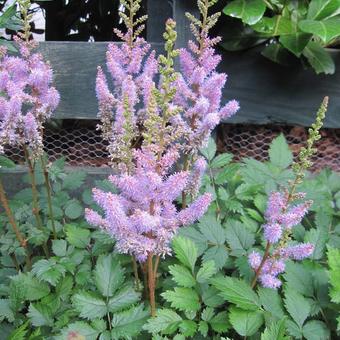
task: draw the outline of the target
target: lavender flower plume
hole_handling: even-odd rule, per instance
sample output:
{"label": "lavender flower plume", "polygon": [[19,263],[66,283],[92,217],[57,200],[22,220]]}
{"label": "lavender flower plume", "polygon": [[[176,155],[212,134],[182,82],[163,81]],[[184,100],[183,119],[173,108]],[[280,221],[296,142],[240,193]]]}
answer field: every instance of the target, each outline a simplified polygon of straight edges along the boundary
{"label": "lavender flower plume", "polygon": [[[174,202],[188,183],[189,173],[182,171],[168,176],[169,163],[158,158],[147,148],[134,151],[134,158],[136,162],[136,167],[133,174],[112,175],[109,179],[119,190],[119,195],[104,192],[98,189],[93,190],[94,200],[103,211],[103,216],[90,209],[86,209],[86,218],[89,224],[99,227],[109,233],[116,241],[116,247],[119,252],[134,255],[140,261],[145,261],[149,253],[164,256],[171,253],[170,244],[179,227],[193,223],[204,214],[211,200],[211,194],[206,194],[198,198],[186,209],[179,212]],[[156,172],[160,164],[165,164],[163,168]],[[164,157],[168,157],[167,153]]]}
{"label": "lavender flower plume", "polygon": [[8,56],[3,48],[0,54],[0,90],[2,94],[1,98],[0,121],[0,147],[2,150],[5,145],[28,145],[31,150],[31,154],[33,158],[38,158],[43,152],[42,136],[43,126],[47,119],[49,119],[59,103],[59,94],[56,89],[52,86],[53,72],[49,64],[44,61],[41,54],[33,52],[33,48],[36,47],[36,43],[23,40],[19,36],[14,38],[19,50],[19,56]]}
{"label": "lavender flower plume", "polygon": [[308,201],[295,205],[290,202],[297,199],[304,199],[305,193],[297,193],[292,197],[286,192],[282,193],[278,192],[274,192],[269,195],[266,213],[265,211],[266,224],[263,225],[264,237],[268,245],[273,247],[271,253],[263,257],[257,252],[252,252],[248,257],[248,261],[251,267],[258,275],[258,279],[262,286],[275,289],[281,287],[281,282],[278,277],[285,269],[285,261],[289,259],[294,260],[302,260],[310,256],[314,252],[314,247],[311,243],[290,244],[289,239],[290,232],[292,228],[300,223],[307,212],[312,202]]}

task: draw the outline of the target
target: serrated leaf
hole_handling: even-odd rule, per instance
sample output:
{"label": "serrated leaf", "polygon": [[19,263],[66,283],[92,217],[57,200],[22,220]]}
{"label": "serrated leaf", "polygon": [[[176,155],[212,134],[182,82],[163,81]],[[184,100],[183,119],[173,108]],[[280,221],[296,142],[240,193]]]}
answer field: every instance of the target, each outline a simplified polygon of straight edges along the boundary
{"label": "serrated leaf", "polygon": [[285,291],[285,295],[284,302],[286,308],[288,312],[292,318],[301,329],[305,321],[309,315],[311,310],[311,306],[308,300],[305,298],[300,294],[294,290],[290,289]]}
{"label": "serrated leaf", "polygon": [[179,265],[173,265],[168,267],[173,280],[179,285],[185,287],[189,288],[194,287],[196,283],[195,279],[190,271],[186,267]]}
{"label": "serrated leaf", "polygon": [[209,161],[213,160],[214,156],[215,158],[216,150],[216,144],[213,138],[211,136],[209,139],[206,147],[200,149],[201,154]]}
{"label": "serrated leaf", "polygon": [[146,330],[151,333],[154,334],[161,332],[165,334],[170,334],[176,331],[177,330],[182,319],[175,311],[168,309],[162,309],[157,311],[157,313],[156,317],[152,318],[149,319],[147,323],[143,326],[143,329]]}
{"label": "serrated leaf", "polygon": [[208,332],[209,330],[209,326],[207,322],[202,320],[200,322],[199,321],[198,330],[203,337],[207,337]]}
{"label": "serrated leaf", "polygon": [[199,231],[194,228],[196,227],[184,227],[179,229],[179,235],[192,240],[194,243],[196,247],[198,252],[198,256],[202,255],[203,253],[207,248],[208,247],[208,243],[206,239]]}
{"label": "serrated leaf", "polygon": [[227,312],[223,311],[221,312],[220,312],[209,320],[209,323],[214,331],[218,333],[222,333],[227,331],[228,330],[230,325],[228,321],[228,316]]}
{"label": "serrated leaf", "polygon": [[198,225],[201,232],[209,242],[219,245],[224,244],[225,240],[225,232],[220,223],[216,219],[216,217],[209,215],[202,217]]}
{"label": "serrated leaf", "polygon": [[224,167],[225,166],[230,163],[233,158],[233,155],[228,153],[224,153],[215,157],[212,161],[210,165],[210,167],[215,169]]}
{"label": "serrated leaf", "polygon": [[314,249],[313,253],[310,257],[311,259],[318,260],[322,258],[323,258],[326,244],[329,238],[328,232],[324,230],[320,229],[311,229],[306,232],[304,239],[305,242],[309,242],[314,245]]}
{"label": "serrated leaf", "polygon": [[204,254],[203,257],[203,262],[205,262],[214,261],[217,269],[221,269],[225,264],[228,258],[228,252],[225,245],[218,245],[210,247]]}
{"label": "serrated leaf", "polygon": [[140,300],[140,293],[135,291],[132,287],[128,285],[128,286],[124,287],[120,290],[112,297],[110,299],[108,303],[108,307],[111,312],[115,312],[120,311],[129,307]]}
{"label": "serrated leaf", "polygon": [[283,169],[287,168],[292,162],[293,160],[293,155],[291,151],[283,134],[280,134],[279,136],[274,139],[270,145],[269,151],[269,155],[271,163]]}
{"label": "serrated leaf", "polygon": [[195,311],[199,310],[200,306],[199,297],[196,292],[192,288],[175,287],[173,291],[169,290],[161,294],[161,295],[165,300],[171,304],[171,307],[175,308],[181,311]]}
{"label": "serrated leaf", "polygon": [[305,269],[303,265],[298,263],[291,262],[287,262],[285,272],[283,276],[286,281],[286,286],[293,289],[302,294],[306,296],[312,297],[314,292],[313,289],[313,282],[311,273]]}
{"label": "serrated leaf", "polygon": [[56,293],[60,299],[64,300],[68,299],[68,298],[71,293],[73,285],[73,280],[72,276],[66,276],[57,284],[56,289]]}
{"label": "serrated leaf", "polygon": [[231,249],[231,254],[235,256],[239,256],[246,255],[248,249],[252,247],[255,242],[254,234],[247,230],[243,224],[237,221],[229,221],[225,226],[225,233],[228,244]]}
{"label": "serrated leaf", "polygon": [[34,304],[31,303],[29,307],[27,315],[31,322],[33,326],[37,327],[44,326],[52,326],[53,324],[53,319],[51,311],[49,307],[42,303],[38,303]]}
{"label": "serrated leaf", "polygon": [[173,248],[177,258],[183,264],[187,267],[193,272],[198,255],[197,253],[197,249],[194,243],[190,239],[179,236],[174,239],[172,243]]}
{"label": "serrated leaf", "polygon": [[73,305],[75,309],[79,312],[80,317],[85,318],[91,320],[103,317],[108,311],[106,304],[101,298],[96,295],[92,293],[86,292],[81,292],[74,295],[72,299]]}
{"label": "serrated leaf", "polygon": [[265,4],[262,0],[234,0],[227,4],[227,5],[223,10],[224,13],[229,16],[241,19],[245,24],[252,25],[258,22],[262,18],[267,6]]}
{"label": "serrated leaf", "polygon": [[55,260],[50,258],[51,259],[44,259],[40,260],[35,263],[34,264],[32,268],[32,273],[40,280],[42,280],[48,282],[52,285],[55,286],[64,275],[66,271],[65,268],[58,264],[57,264]]}
{"label": "serrated leaf", "polygon": [[285,336],[285,319],[279,320],[281,321],[271,323],[265,330],[262,334],[261,336],[261,340],[288,340],[288,337]]}
{"label": "serrated leaf", "polygon": [[52,240],[52,247],[53,253],[57,256],[61,257],[66,256],[67,248],[67,244],[66,240]]}
{"label": "serrated leaf", "polygon": [[10,300],[8,299],[0,299],[0,320],[1,322],[5,320],[6,318],[8,321],[9,322],[13,322],[15,318],[14,319],[14,314],[10,306]]}
{"label": "serrated leaf", "polygon": [[214,261],[208,261],[203,263],[196,276],[197,282],[202,283],[206,282],[208,280],[214,275],[216,274],[217,270],[216,266]]}
{"label": "serrated leaf", "polygon": [[111,323],[112,327],[111,334],[112,338],[116,339],[120,338],[133,337],[139,334],[144,324],[149,316],[149,311],[145,310],[143,305],[140,305],[119,313],[113,313]]}
{"label": "serrated leaf", "polygon": [[182,334],[186,337],[190,337],[194,336],[196,332],[197,326],[196,322],[192,320],[184,320],[179,324],[179,328]]}
{"label": "serrated leaf", "polygon": [[223,304],[224,303],[224,299],[219,295],[219,289],[218,291],[215,287],[208,285],[202,285],[201,290],[202,288],[202,294],[201,292],[203,304],[204,303],[207,306],[213,308],[217,307]]}
{"label": "serrated leaf", "polygon": [[217,277],[219,278],[212,279],[211,282],[220,292],[219,295],[229,302],[234,304],[239,307],[246,310],[257,310],[261,306],[257,295],[247,283],[242,280],[237,279],[232,277]]}
{"label": "serrated leaf", "polygon": [[263,323],[263,314],[258,311],[247,311],[234,307],[230,309],[229,319],[231,324],[238,334],[242,336],[250,336],[256,333]]}
{"label": "serrated leaf", "polygon": [[303,327],[303,336],[308,340],[326,340],[330,339],[330,332],[325,323],[321,321],[317,320],[311,320],[306,323]]}
{"label": "serrated leaf", "polygon": [[260,301],[265,310],[272,314],[274,316],[279,320],[283,318],[285,314],[284,313],[283,307],[282,300],[279,294],[276,290],[273,289],[260,287],[258,290],[258,296],[259,294]]}
{"label": "serrated leaf", "polygon": [[323,73],[328,74],[334,74],[335,70],[335,65],[333,60],[329,54],[328,53],[319,43],[314,41],[310,41],[303,51],[303,55],[307,58],[309,63],[314,69],[317,74]]}
{"label": "serrated leaf", "polygon": [[106,297],[111,297],[118,288],[123,284],[124,280],[124,271],[117,259],[114,258],[112,254],[108,255],[101,255],[98,257],[96,266],[94,272],[94,277],[96,285],[101,294]]}
{"label": "serrated leaf", "polygon": [[338,249],[328,248],[327,257],[328,257],[329,271],[329,279],[331,286],[330,290],[330,294],[332,301],[336,303],[340,303],[340,250]]}
{"label": "serrated leaf", "polygon": [[78,227],[77,226],[72,224],[68,224],[67,226],[66,224],[66,237],[68,242],[72,245],[78,248],[86,248],[90,241],[90,231],[87,229],[82,228]]}
{"label": "serrated leaf", "polygon": [[[72,335],[74,339],[78,339],[95,340],[97,339],[100,332],[99,331],[95,329],[87,323],[82,321],[79,321],[72,323],[62,330],[62,339],[66,339],[71,338]],[[79,338],[74,338],[77,337]]]}
{"label": "serrated leaf", "polygon": [[63,189],[70,190],[74,190],[80,188],[84,183],[84,181],[86,177],[86,172],[82,171],[75,171],[67,174],[63,180]]}
{"label": "serrated leaf", "polygon": [[78,200],[74,199],[66,203],[65,214],[68,218],[73,220],[77,219],[82,216],[84,210],[82,206]]}
{"label": "serrated leaf", "polygon": [[26,340],[27,338],[28,328],[29,322],[27,321],[19,327],[14,330],[6,339],[9,340]]}

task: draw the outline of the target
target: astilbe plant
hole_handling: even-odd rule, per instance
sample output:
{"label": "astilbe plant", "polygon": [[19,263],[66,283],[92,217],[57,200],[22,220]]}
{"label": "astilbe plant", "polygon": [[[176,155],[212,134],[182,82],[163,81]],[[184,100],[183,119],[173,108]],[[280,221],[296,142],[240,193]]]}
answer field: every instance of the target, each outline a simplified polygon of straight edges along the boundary
{"label": "astilbe plant", "polygon": [[[30,21],[32,16],[28,12],[30,5],[30,0],[19,0],[19,6],[22,17],[23,30],[14,38],[18,51],[18,55],[9,55],[5,48],[1,47],[0,56],[0,154],[4,152],[4,146],[17,146],[23,149],[27,162],[31,179],[33,199],[33,212],[36,218],[38,228],[43,229],[42,221],[39,212],[38,194],[35,183],[35,164],[39,159],[42,165],[48,194],[49,212],[52,223],[55,239],[56,235],[51,200],[51,190],[48,178],[48,172],[43,157],[43,135],[44,123],[49,119],[59,103],[60,98],[57,90],[52,86],[53,72],[49,64],[43,60],[42,55],[34,51],[38,44],[30,38]],[[18,231],[13,216],[5,202],[6,198],[2,184],[0,186],[2,204],[4,205],[19,242],[24,246],[26,242]],[[49,254],[45,243],[44,250],[46,255]]]}
{"label": "astilbe plant", "polygon": [[[121,5],[129,12],[120,14],[127,27],[127,33],[115,31],[123,41],[121,45],[110,44],[107,53],[107,67],[115,87],[115,92],[110,92],[107,79],[102,69],[98,68],[96,87],[99,104],[100,129],[108,145],[111,161],[117,173],[108,179],[119,189],[119,194],[107,193],[97,189],[93,190],[94,201],[102,208],[103,216],[90,209],[86,209],[86,218],[90,224],[100,227],[111,235],[116,241],[116,247],[119,252],[130,254],[142,264],[143,271],[147,274],[151,310],[151,314],[155,316],[155,289],[157,270],[160,258],[171,253],[170,243],[179,227],[190,224],[200,218],[207,209],[212,198],[209,192],[197,197],[200,180],[207,165],[202,158],[196,157],[198,148],[203,145],[211,131],[223,117],[229,116],[237,110],[238,106],[236,102],[228,103],[226,107],[220,109],[221,93],[226,77],[215,72],[219,57],[215,56],[213,46],[217,41],[208,37],[208,29],[216,22],[217,16],[211,18],[206,15],[213,1],[199,1],[204,23],[198,31],[197,39],[202,45],[196,59],[188,53],[174,49],[176,38],[175,23],[171,18],[166,22],[165,39],[165,55],[161,55],[156,59],[155,53],[139,34],[143,28],[142,22],[147,18],[135,19],[141,0],[122,0]],[[194,71],[188,68],[189,61],[184,62],[184,70],[181,75],[174,70],[174,59],[179,53],[192,59],[193,67],[199,65],[203,78],[197,83],[189,73]],[[190,166],[185,166],[182,171],[175,172],[175,167],[182,155],[188,153],[196,155]],[[176,202],[181,193],[190,191],[192,195],[191,203],[182,205],[180,210]],[[194,97],[188,89],[192,86],[196,88]],[[195,118],[193,124],[188,124],[188,119]],[[190,46],[196,52],[193,41]],[[207,123],[206,117],[215,123]],[[178,93],[186,90],[181,97]],[[192,144],[189,150],[186,146]]]}
{"label": "astilbe plant", "polygon": [[[266,222],[263,226],[263,235],[266,242],[266,248],[262,257],[259,253],[255,251],[250,254],[248,258],[249,264],[255,272],[255,276],[252,283],[252,287],[256,286],[258,279],[262,286],[275,289],[281,286],[281,282],[278,275],[284,272],[286,260],[302,260],[310,256],[314,250],[314,245],[310,243],[297,243],[292,240],[291,236],[293,227],[299,224],[307,213],[313,201],[303,201],[306,193],[296,192],[297,185],[301,183],[305,175],[305,171],[312,165],[311,158],[316,151],[313,146],[315,142],[321,138],[319,131],[323,124],[328,103],[328,97],[325,98],[317,114],[316,121],[309,130],[309,135],[306,148],[302,148],[299,155],[299,160],[293,164],[293,170],[295,174],[295,180],[291,182],[289,188],[281,191],[283,192],[272,192],[268,200],[266,213],[265,214]],[[302,200],[302,203],[295,203]]]}

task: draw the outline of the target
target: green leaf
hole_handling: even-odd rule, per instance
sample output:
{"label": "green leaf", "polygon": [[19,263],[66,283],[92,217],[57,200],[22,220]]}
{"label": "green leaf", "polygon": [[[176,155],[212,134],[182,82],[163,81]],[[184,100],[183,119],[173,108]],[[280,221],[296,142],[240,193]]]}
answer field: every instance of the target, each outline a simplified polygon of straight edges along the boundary
{"label": "green leaf", "polygon": [[229,3],[222,11],[227,15],[241,19],[245,24],[252,25],[258,22],[262,18],[267,6],[265,4],[262,0],[234,0]]}
{"label": "green leaf", "polygon": [[113,314],[111,322],[112,327],[111,334],[112,338],[116,339],[121,338],[133,337],[138,335],[141,331],[144,324],[149,316],[149,311],[145,310],[143,305],[139,305],[126,311]]}
{"label": "green leaf", "polygon": [[114,258],[112,254],[107,255],[102,255],[98,257],[97,263],[94,272],[94,277],[96,285],[101,294],[106,297],[111,297],[118,288],[123,284],[124,280],[124,271],[121,266],[117,259]]}
{"label": "green leaf", "polygon": [[101,298],[92,293],[86,292],[81,292],[74,295],[72,299],[73,305],[75,309],[79,312],[80,317],[85,318],[91,320],[103,317],[108,311],[106,304]]}
{"label": "green leaf", "polygon": [[65,210],[65,214],[68,218],[73,220],[76,219],[77,219],[82,216],[84,210],[82,206],[78,200],[74,199],[67,203]]}
{"label": "green leaf", "polygon": [[319,43],[314,41],[310,41],[306,47],[303,52],[303,54],[308,60],[310,64],[314,69],[317,74],[323,73],[328,74],[334,74],[335,70],[335,65],[333,60],[331,57]]}
{"label": "green leaf", "polygon": [[208,262],[204,262],[197,274],[196,278],[198,283],[203,283],[210,279],[212,276],[216,274],[217,270],[216,266],[214,261],[206,261]]}
{"label": "green leaf", "polygon": [[209,242],[219,245],[224,244],[225,240],[225,231],[222,227],[220,223],[220,222],[217,221],[215,216],[207,215],[203,217],[202,217],[198,225],[201,232]]}
{"label": "green leaf", "polygon": [[27,335],[29,322],[27,321],[19,327],[14,330],[9,336],[9,337],[5,339],[9,340],[25,340],[27,339]]}
{"label": "green leaf", "polygon": [[69,296],[71,293],[73,285],[73,280],[72,276],[66,276],[57,284],[56,289],[56,293],[60,299],[64,300],[64,301],[69,299]]}
{"label": "green leaf", "polygon": [[317,320],[311,320],[306,323],[303,327],[303,336],[308,340],[325,340],[330,339],[330,332],[324,322]]}
{"label": "green leaf", "polygon": [[267,327],[261,336],[261,340],[288,340],[288,337],[285,336],[285,319],[283,319],[280,321],[271,323],[269,327]]}
{"label": "green leaf", "polygon": [[248,310],[257,310],[261,306],[257,295],[247,283],[242,280],[237,279],[232,277],[217,277],[219,278],[212,279],[211,282],[221,293],[219,295],[229,302],[234,304],[239,307]]}
{"label": "green leaf", "polygon": [[179,287],[175,287],[173,291],[169,290],[161,294],[161,295],[165,300],[171,304],[171,307],[175,308],[182,311],[198,311],[200,307],[199,297],[194,289]]}
{"label": "green leaf", "polygon": [[229,329],[230,325],[228,321],[228,317],[227,312],[223,311],[221,312],[220,312],[209,320],[209,323],[214,331],[218,333],[222,333],[227,331]]}
{"label": "green leaf", "polygon": [[182,334],[186,337],[190,337],[194,336],[196,332],[197,326],[196,322],[191,320],[184,320],[180,322],[179,328]]}
{"label": "green leaf", "polygon": [[308,9],[307,18],[310,19],[320,20],[339,14],[340,0],[311,0]]}
{"label": "green leaf", "polygon": [[117,312],[129,307],[140,300],[140,293],[135,291],[130,285],[127,285],[120,290],[111,298],[110,299],[108,303],[108,307],[111,312]]}
{"label": "green leaf", "polygon": [[62,331],[62,338],[59,340],[66,339],[93,340],[97,339],[100,332],[92,327],[87,323],[82,321],[76,321],[76,322],[69,324],[66,329],[65,327]]}
{"label": "green leaf", "polygon": [[279,320],[283,318],[285,314],[283,310],[283,307],[282,300],[279,294],[276,290],[268,288],[264,288],[262,287],[258,289],[258,293],[260,300],[261,303],[265,310],[269,312],[271,315],[275,316]]}
{"label": "green leaf", "polygon": [[16,164],[13,161],[6,157],[2,155],[0,155],[0,169],[1,167],[10,168],[15,168]]}
{"label": "green leaf", "polygon": [[[268,59],[274,62],[285,66],[289,66],[290,55],[286,48],[283,48],[283,46],[275,41],[274,41],[269,44],[262,50],[261,54]],[[281,35],[280,39],[283,37]]]}
{"label": "green leaf", "polygon": [[291,151],[283,134],[281,134],[273,140],[270,146],[269,151],[269,155],[271,163],[283,169],[287,168],[292,162],[293,160],[293,155]]}
{"label": "green leaf", "polygon": [[287,49],[295,55],[295,56],[300,57],[304,49],[307,45],[308,43],[311,39],[312,35],[307,33],[300,32],[296,32],[288,35],[284,35],[279,38],[279,42]]}
{"label": "green leaf", "polygon": [[225,264],[228,258],[228,252],[225,245],[218,245],[210,247],[204,254],[203,257],[203,262],[205,262],[214,261],[217,269],[221,269]]}
{"label": "green leaf", "polygon": [[72,224],[68,224],[67,226],[66,224],[66,237],[68,242],[72,245],[78,248],[86,248],[90,241],[90,231],[87,229],[82,228],[78,227],[77,226]]}
{"label": "green leaf", "polygon": [[30,273],[26,273],[28,274],[21,274],[23,277],[22,285],[23,284],[22,288],[25,289],[25,296],[27,300],[31,301],[38,300],[46,296],[50,293],[50,289],[48,284],[44,282],[41,282]]}
{"label": "green leaf", "polygon": [[152,318],[149,319],[147,323],[143,326],[143,329],[148,331],[153,334],[161,332],[165,334],[170,334],[176,331],[177,330],[182,319],[175,311],[168,309],[162,309],[157,311],[157,313],[156,317]]}
{"label": "green leaf", "polygon": [[64,267],[59,264],[57,264],[55,260],[50,258],[51,259],[43,259],[38,261],[33,265],[32,272],[39,280],[42,280],[48,282],[52,285],[55,286],[64,275],[66,271]]}
{"label": "green leaf", "polygon": [[82,171],[75,171],[67,174],[63,181],[63,189],[70,190],[74,190],[80,188],[84,183],[84,181],[86,177],[86,172]]}
{"label": "green leaf", "polygon": [[52,247],[53,253],[57,256],[61,257],[66,256],[67,250],[67,244],[66,240],[52,240]]}
{"label": "green leaf", "polygon": [[261,312],[257,311],[246,311],[238,308],[232,307],[230,310],[229,319],[231,324],[238,334],[242,336],[250,336],[256,333],[259,329],[263,323],[263,316]]}
{"label": "green leaf", "polygon": [[199,257],[205,251],[208,246],[206,238],[197,230],[193,227],[183,227],[179,229],[179,235],[192,240],[197,248]]}
{"label": "green leaf", "polygon": [[314,292],[312,276],[310,272],[306,270],[302,264],[298,263],[291,262],[287,262],[285,272],[283,276],[286,281],[286,286],[293,289],[302,294],[309,297],[312,297]]}
{"label": "green leaf", "polygon": [[38,303],[34,304],[31,303],[29,307],[27,315],[30,320],[33,326],[37,327],[44,326],[52,326],[53,324],[53,319],[52,314],[50,308],[46,305],[42,303]]}
{"label": "green leaf", "polygon": [[308,300],[305,298],[300,294],[294,290],[292,289],[287,289],[285,293],[285,298],[284,300],[285,306],[288,312],[292,318],[301,329],[305,321],[309,315],[311,310],[311,306]]}
{"label": "green leaf", "polygon": [[215,169],[224,167],[225,166],[230,163],[233,158],[233,155],[228,153],[223,153],[214,158],[211,163],[210,167]]}
{"label": "green leaf", "polygon": [[326,43],[332,40],[340,35],[340,18],[332,18],[325,20],[321,21],[311,20],[303,20],[299,22],[299,28],[304,32],[316,35],[317,36],[322,39],[323,42]]}
{"label": "green leaf", "polygon": [[209,330],[209,326],[207,322],[201,320],[199,323],[198,330],[202,336],[206,338]]}
{"label": "green leaf", "polygon": [[179,285],[185,287],[190,288],[195,286],[196,282],[191,272],[186,267],[179,265],[171,265],[170,267],[169,265],[169,270],[172,276],[172,279]]}
{"label": "green leaf", "polygon": [[190,239],[179,236],[174,239],[172,243],[173,248],[177,258],[183,264],[187,267],[193,272],[198,255],[197,253],[197,249],[195,245]]}
{"label": "green leaf", "polygon": [[237,221],[231,221],[233,220],[227,222],[225,226],[225,233],[228,244],[231,249],[231,255],[235,256],[239,256],[246,255],[248,249],[252,247],[255,242],[254,234],[248,231],[245,226],[241,223]]}
{"label": "green leaf", "polygon": [[254,25],[252,27],[255,31],[266,34],[271,37],[276,36],[288,35],[294,33],[295,31],[295,27],[294,29],[293,23],[290,18],[285,17],[281,15],[275,15],[277,16],[269,17],[264,17]]}
{"label": "green leaf", "polygon": [[217,148],[216,149],[216,144],[213,138],[211,136],[208,141],[208,143],[206,147],[200,149],[201,154],[209,161],[212,161],[215,156]]}
{"label": "green leaf", "polygon": [[8,299],[0,299],[0,320],[1,322],[5,320],[6,318],[9,322],[13,322],[15,319],[14,314],[10,306],[10,300]]}
{"label": "green leaf", "polygon": [[322,258],[323,258],[326,244],[329,238],[328,231],[323,230],[319,229],[310,229],[305,235],[304,240],[305,242],[309,242],[313,244],[314,245],[314,249],[313,253],[310,257],[311,259],[318,260]]}
{"label": "green leaf", "polygon": [[340,249],[338,249],[328,248],[327,257],[328,257],[329,271],[329,281],[331,285],[330,291],[330,295],[332,302],[336,303],[340,303]]}

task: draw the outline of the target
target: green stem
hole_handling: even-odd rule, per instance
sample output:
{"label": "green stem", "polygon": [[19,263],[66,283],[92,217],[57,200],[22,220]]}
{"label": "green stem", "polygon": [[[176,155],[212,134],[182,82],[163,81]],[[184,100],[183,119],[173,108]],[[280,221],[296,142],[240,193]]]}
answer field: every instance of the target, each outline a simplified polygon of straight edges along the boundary
{"label": "green stem", "polygon": [[20,231],[15,219],[14,215],[11,209],[10,208],[6,194],[2,183],[0,179],[0,201],[3,207],[8,218],[9,222],[12,227],[18,241],[21,246],[25,249],[26,255],[26,261],[27,269],[30,270],[31,268],[31,260],[29,252],[27,248],[27,241],[24,237]]}
{"label": "green stem", "polygon": [[[35,217],[37,225],[37,228],[41,230],[43,232],[44,230],[40,214],[40,210],[38,198],[38,192],[36,184],[34,166],[30,158],[28,150],[26,146],[24,144],[23,148],[26,160],[28,166],[29,174],[31,181],[32,197],[33,209],[32,211]],[[45,241],[42,246],[45,254],[48,259],[49,257],[49,253],[48,249],[47,244]]]}
{"label": "green stem", "polygon": [[50,184],[48,171],[44,160],[42,156],[41,159],[41,164],[44,176],[44,180],[47,193],[47,199],[48,205],[49,215],[51,222],[52,226],[53,234],[54,239],[57,239],[57,234],[55,224],[54,214],[53,212],[52,201],[51,184]]}

